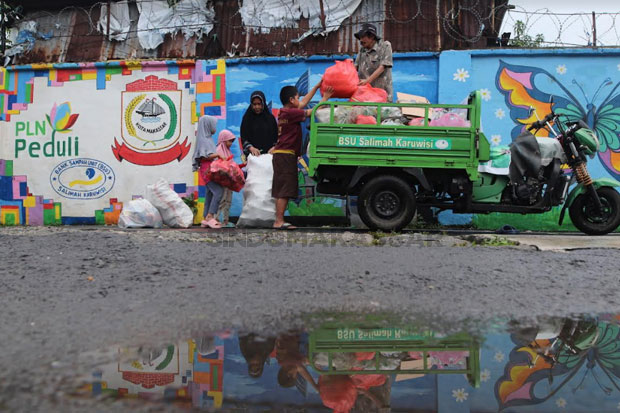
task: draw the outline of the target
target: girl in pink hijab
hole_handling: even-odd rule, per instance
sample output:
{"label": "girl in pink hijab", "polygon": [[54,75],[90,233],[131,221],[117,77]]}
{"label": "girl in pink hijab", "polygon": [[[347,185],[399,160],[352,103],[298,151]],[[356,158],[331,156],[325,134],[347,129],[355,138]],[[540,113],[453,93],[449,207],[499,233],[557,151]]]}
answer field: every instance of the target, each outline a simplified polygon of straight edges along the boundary
{"label": "girl in pink hijab", "polygon": [[[216,149],[217,154],[224,159],[232,159],[233,155],[230,149],[231,146],[236,137],[233,133],[228,130],[222,130],[218,136],[218,141]],[[221,225],[226,226],[232,226],[229,222],[229,213],[232,202],[232,190],[228,188],[223,188],[223,193],[219,205],[216,217],[219,217],[222,213],[222,218]]]}

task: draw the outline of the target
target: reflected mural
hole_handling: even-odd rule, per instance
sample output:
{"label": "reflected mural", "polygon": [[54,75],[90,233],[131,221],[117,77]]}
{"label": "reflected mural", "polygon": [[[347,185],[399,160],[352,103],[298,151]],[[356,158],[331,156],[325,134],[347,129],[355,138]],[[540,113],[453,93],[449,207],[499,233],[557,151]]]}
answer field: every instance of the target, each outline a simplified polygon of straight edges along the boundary
{"label": "reflected mural", "polygon": [[130,398],[170,402],[205,410],[242,408],[246,411],[281,410],[304,407],[305,411],[364,412],[408,411],[451,412],[550,412],[617,411],[620,401],[620,329],[616,315],[587,319],[552,319],[533,327],[513,328],[493,327],[488,333],[478,336],[465,333],[442,335],[433,330],[414,327],[389,327],[355,323],[331,323],[309,331],[290,331],[274,336],[251,333],[226,332],[206,335],[159,347],[119,348],[107,350],[118,361],[96,369],[77,394],[99,397]]}

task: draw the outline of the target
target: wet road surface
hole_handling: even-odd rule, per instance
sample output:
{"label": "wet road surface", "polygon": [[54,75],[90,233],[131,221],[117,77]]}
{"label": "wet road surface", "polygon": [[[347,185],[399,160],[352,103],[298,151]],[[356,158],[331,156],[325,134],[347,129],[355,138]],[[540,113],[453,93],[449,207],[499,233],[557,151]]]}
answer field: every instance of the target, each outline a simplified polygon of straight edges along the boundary
{"label": "wet road surface", "polygon": [[[532,245],[518,245],[488,234],[418,232],[396,235],[346,231],[167,231],[76,228],[4,228],[0,231],[2,268],[0,278],[3,308],[0,329],[4,350],[0,358],[0,410],[19,411],[117,411],[125,409],[170,410],[198,407],[170,389],[167,398],[180,400],[180,404],[140,404],[136,398],[113,398],[101,388],[111,361],[119,373],[119,349],[151,348],[146,357],[143,350],[125,360],[132,370],[155,368],[181,354],[195,368],[189,354],[197,355],[201,337],[222,347],[238,365],[224,358],[222,370],[226,381],[227,366],[238,369],[239,382],[227,387],[231,392],[240,386],[247,390],[221,394],[225,401],[243,394],[304,392],[261,381],[257,391],[239,356],[239,338],[251,333],[277,338],[285,332],[303,335],[298,342],[310,342],[309,335],[344,311],[348,318],[335,327],[347,329],[372,317],[370,328],[421,328],[441,337],[461,333],[481,338],[481,354],[502,352],[504,365],[487,368],[495,381],[506,367],[511,345],[529,345],[522,340],[515,344],[506,326],[509,320],[524,325],[539,325],[539,316],[578,316],[597,326],[600,321],[615,327],[614,314],[620,313],[620,302],[616,290],[620,276],[616,250],[596,248],[571,251],[540,251]],[[452,400],[465,407],[464,392],[485,405],[495,400],[489,410],[519,405],[512,394],[475,396],[463,383]],[[234,400],[265,408],[279,399],[293,410],[304,404],[287,393],[274,399],[254,398]],[[618,398],[612,368],[593,372],[591,367],[578,374],[607,381],[601,386]],[[306,379],[308,402],[319,411],[328,411],[314,386]],[[407,350],[391,361],[392,365],[430,358]],[[424,376],[397,382],[430,381],[445,375],[425,372]],[[407,411],[415,406],[401,406],[396,398],[393,411]],[[429,411],[457,411],[436,403]],[[173,383],[195,382],[176,373]],[[577,354],[592,355],[590,342]],[[485,338],[494,331],[502,337],[499,342]],[[564,340],[574,356],[572,335]],[[395,386],[397,373],[389,373],[389,384]],[[537,404],[551,403],[557,410],[557,397]],[[318,387],[318,374],[309,366],[310,372]],[[561,377],[559,366],[550,375]],[[465,377],[462,372],[445,377]],[[606,340],[612,359],[616,356]],[[388,357],[377,350],[376,357]],[[360,352],[373,353],[372,348]]]}

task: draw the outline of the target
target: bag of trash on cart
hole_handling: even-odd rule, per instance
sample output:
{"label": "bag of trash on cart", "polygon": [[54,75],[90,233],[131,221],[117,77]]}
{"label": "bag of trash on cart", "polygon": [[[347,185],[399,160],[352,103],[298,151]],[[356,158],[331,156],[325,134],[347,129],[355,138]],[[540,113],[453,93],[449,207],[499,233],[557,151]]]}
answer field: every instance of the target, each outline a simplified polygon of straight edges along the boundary
{"label": "bag of trash on cart", "polygon": [[171,189],[166,179],[160,178],[155,184],[147,185],[146,199],[151,202],[160,213],[164,223],[169,227],[178,228],[187,228],[191,226],[194,218],[192,210],[188,207],[179,195]]}
{"label": "bag of trash on cart", "polygon": [[243,193],[244,199],[242,211],[237,223],[237,228],[250,227],[271,227],[275,219],[275,200],[271,195],[273,177],[272,154],[267,154],[258,156],[250,155],[247,160],[247,176]]}
{"label": "bag of trash on cart", "polygon": [[146,199],[134,199],[124,204],[118,220],[118,226],[121,228],[142,228],[147,227],[158,228],[162,228],[163,222],[161,215],[157,209]]}

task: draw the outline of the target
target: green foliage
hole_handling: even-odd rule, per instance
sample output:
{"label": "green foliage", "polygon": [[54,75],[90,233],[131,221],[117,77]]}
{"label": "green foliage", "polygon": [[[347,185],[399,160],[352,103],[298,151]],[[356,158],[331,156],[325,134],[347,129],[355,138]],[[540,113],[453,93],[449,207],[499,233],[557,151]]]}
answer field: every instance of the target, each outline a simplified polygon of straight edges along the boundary
{"label": "green foliage", "polygon": [[193,215],[195,216],[198,210],[197,207],[197,201],[194,197],[193,193],[188,196],[181,199],[185,202],[185,203],[192,211]]}
{"label": "green foliage", "polygon": [[510,45],[515,47],[526,48],[537,48],[542,47],[545,40],[543,35],[539,33],[533,37],[526,33],[527,28],[525,23],[523,21],[517,20],[514,26],[514,37],[510,41]]}

